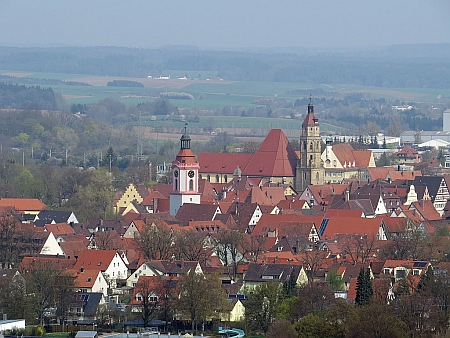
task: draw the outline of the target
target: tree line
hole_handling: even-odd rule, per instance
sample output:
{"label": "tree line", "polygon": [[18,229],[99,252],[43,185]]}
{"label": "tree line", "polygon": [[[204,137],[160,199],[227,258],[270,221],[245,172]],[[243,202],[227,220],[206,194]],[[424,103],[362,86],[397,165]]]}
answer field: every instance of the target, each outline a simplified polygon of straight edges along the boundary
{"label": "tree line", "polygon": [[[265,51],[256,52],[242,51],[204,51],[193,48],[185,48],[181,50],[165,48],[155,49],[139,49],[112,47],[87,47],[26,48],[0,47],[0,68],[12,70],[67,73],[133,77],[145,77],[149,74],[161,75],[166,69],[185,71],[212,71],[227,80],[246,81],[263,81],[328,84],[346,83],[356,85],[398,88],[448,88],[450,84],[450,64],[442,51],[446,46],[429,45],[429,51],[424,51],[421,45],[415,46],[399,46],[385,50],[372,50],[370,54],[359,51],[359,55],[350,51],[337,53],[332,52],[310,53],[292,53]],[[441,52],[433,54],[432,50]],[[428,57],[418,57],[424,54]]]}

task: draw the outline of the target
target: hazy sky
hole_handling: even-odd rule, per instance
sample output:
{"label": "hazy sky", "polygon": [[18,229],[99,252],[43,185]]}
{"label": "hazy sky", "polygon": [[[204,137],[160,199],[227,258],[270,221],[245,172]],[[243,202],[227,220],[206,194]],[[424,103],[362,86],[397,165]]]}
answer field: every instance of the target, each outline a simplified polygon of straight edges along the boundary
{"label": "hazy sky", "polygon": [[379,46],[410,43],[450,43],[450,0],[308,0],[231,0],[227,1],[215,0],[119,0],[0,0],[0,45],[39,46],[58,46],[62,45],[81,46],[100,46],[157,47],[167,45],[194,45],[205,48],[280,47],[340,47]]}

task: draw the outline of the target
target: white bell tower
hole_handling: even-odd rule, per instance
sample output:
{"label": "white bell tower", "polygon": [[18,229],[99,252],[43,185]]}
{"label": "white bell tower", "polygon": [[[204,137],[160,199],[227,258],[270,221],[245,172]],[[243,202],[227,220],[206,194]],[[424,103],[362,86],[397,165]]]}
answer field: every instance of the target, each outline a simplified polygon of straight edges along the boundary
{"label": "white bell tower", "polygon": [[201,195],[198,191],[198,178],[199,164],[190,148],[190,142],[191,140],[189,136],[186,132],[186,123],[184,134],[180,137],[181,145],[179,153],[176,155],[176,159],[172,163],[172,191],[170,194],[170,215],[175,216],[181,206],[187,203],[196,204],[200,204],[200,197]]}

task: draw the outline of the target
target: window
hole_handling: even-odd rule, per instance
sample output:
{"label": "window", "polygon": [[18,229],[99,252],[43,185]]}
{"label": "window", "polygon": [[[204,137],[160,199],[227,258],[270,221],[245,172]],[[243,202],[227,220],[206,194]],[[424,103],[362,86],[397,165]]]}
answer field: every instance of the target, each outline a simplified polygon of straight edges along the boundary
{"label": "window", "polygon": [[194,186],[193,188],[194,183],[192,179],[190,179],[189,182],[189,189],[190,191],[194,190]]}
{"label": "window", "polygon": [[227,175],[224,175],[224,183],[227,183],[228,181]]}
{"label": "window", "polygon": [[207,177],[207,181],[210,182],[210,175],[208,173]]}
{"label": "window", "polygon": [[175,179],[174,184],[174,190],[178,190],[178,181],[179,180]]}
{"label": "window", "polygon": [[390,269],[389,268],[385,268],[384,270],[384,274],[390,274]]}
{"label": "window", "polygon": [[216,175],[215,180],[216,183],[219,183],[219,175]]}

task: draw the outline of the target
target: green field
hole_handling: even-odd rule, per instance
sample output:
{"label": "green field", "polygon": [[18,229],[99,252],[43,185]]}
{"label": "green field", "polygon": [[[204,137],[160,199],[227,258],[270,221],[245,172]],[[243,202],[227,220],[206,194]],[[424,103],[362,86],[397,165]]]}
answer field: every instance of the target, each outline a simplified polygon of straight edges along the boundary
{"label": "green field", "polygon": [[[228,82],[221,83],[217,81],[211,82],[199,81],[199,83],[188,84],[180,89],[179,83],[172,82],[179,86],[175,88],[168,87],[160,88],[139,88],[121,87],[61,85],[48,85],[56,92],[63,94],[68,104],[79,103],[94,103],[109,97],[115,98],[127,105],[134,105],[146,101],[152,101],[160,92],[169,91],[188,92],[194,96],[194,100],[172,100],[172,104],[180,108],[190,108],[219,109],[225,106],[241,107],[246,108],[254,106],[254,101],[263,98],[272,98],[293,100],[299,97],[288,93],[297,90],[307,90],[321,89],[325,91],[343,94],[348,93],[366,93],[372,97],[384,97],[388,99],[399,99],[405,101],[435,101],[439,95],[450,97],[450,89],[410,88],[384,88],[344,85],[307,84],[272,82]],[[91,76],[84,74],[42,73],[31,73],[0,70],[2,74],[7,73],[22,74],[30,78],[43,79],[52,79],[64,81]],[[174,78],[187,74],[190,77],[197,78],[199,74],[202,79],[216,76],[216,72],[182,71],[164,70]],[[137,81],[143,81],[145,77],[133,79]],[[95,77],[108,80],[108,77]],[[120,78],[111,76],[111,80]],[[42,87],[47,87],[46,85],[38,84]]]}

